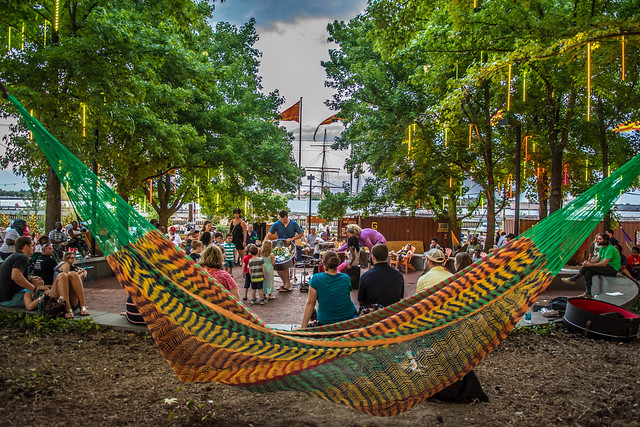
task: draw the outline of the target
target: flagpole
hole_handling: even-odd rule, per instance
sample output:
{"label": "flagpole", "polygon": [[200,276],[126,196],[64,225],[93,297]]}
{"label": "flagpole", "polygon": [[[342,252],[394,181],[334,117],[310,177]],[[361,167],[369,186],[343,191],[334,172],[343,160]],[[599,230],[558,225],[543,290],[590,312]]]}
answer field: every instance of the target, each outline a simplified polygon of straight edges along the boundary
{"label": "flagpole", "polygon": [[[302,97],[300,97],[299,112],[299,167],[302,171],[301,154],[301,146],[302,141],[301,137],[302,133]],[[298,191],[298,200],[302,199],[301,198],[301,186],[300,184]]]}

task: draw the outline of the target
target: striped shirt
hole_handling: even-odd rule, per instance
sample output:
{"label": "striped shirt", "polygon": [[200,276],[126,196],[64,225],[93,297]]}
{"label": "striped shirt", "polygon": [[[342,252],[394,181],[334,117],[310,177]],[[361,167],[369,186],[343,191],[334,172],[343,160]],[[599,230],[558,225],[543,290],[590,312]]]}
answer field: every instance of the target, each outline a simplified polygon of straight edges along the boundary
{"label": "striped shirt", "polygon": [[224,250],[225,255],[225,259],[228,261],[234,261],[235,257],[234,252],[236,248],[235,244],[226,242],[222,245]]}
{"label": "striped shirt", "polygon": [[254,256],[249,262],[248,266],[252,282],[260,282],[264,280],[263,267],[265,263],[262,257]]}

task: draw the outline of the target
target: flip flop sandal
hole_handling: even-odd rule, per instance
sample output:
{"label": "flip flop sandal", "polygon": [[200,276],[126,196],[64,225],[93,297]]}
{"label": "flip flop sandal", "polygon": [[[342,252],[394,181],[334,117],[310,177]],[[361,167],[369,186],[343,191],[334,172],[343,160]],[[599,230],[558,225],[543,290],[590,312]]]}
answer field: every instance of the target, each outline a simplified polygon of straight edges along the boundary
{"label": "flip flop sandal", "polygon": [[291,289],[289,288],[282,287],[277,290],[280,292],[285,292],[283,293],[290,292],[291,292]]}
{"label": "flip flop sandal", "polygon": [[74,317],[73,309],[69,309],[65,311],[64,317],[67,319],[73,319]]}
{"label": "flip flop sandal", "polygon": [[86,306],[82,306],[79,314],[81,315],[79,316],[89,316],[90,314]]}

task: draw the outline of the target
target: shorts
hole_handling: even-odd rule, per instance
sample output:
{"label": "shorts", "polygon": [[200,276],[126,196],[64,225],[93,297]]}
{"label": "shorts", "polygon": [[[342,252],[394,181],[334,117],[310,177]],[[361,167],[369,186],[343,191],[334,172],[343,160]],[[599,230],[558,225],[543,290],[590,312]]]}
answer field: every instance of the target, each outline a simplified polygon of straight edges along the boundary
{"label": "shorts", "polygon": [[234,264],[234,262],[233,260],[229,260],[225,259],[224,264],[224,266],[229,268],[233,268]]}
{"label": "shorts", "polygon": [[251,281],[251,289],[254,290],[262,290],[263,288],[263,280],[259,281]]}
{"label": "shorts", "polygon": [[251,287],[251,280],[249,272],[248,274],[247,272],[245,276],[244,289],[250,289]]}

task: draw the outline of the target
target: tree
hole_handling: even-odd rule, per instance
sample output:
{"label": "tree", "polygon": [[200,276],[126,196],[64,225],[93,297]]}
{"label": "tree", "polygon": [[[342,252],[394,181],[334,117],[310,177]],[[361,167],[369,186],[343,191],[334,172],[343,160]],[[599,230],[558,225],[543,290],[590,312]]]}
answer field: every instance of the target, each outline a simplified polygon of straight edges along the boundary
{"label": "tree", "polygon": [[[148,194],[149,182],[155,181],[154,207],[164,222],[183,203],[197,197],[196,183],[204,184],[202,174],[211,169],[236,196],[252,185],[268,190],[290,190],[299,178],[300,172],[293,164],[288,134],[274,123],[281,100],[276,92],[263,96],[257,71],[259,52],[252,47],[257,39],[252,21],[239,29],[223,22],[214,29],[208,23],[213,10],[209,2],[163,1],[145,4],[133,1],[100,1],[87,5],[77,2],[66,3],[57,30],[47,26],[50,35],[45,46],[40,15],[50,13],[33,2],[13,9],[9,16],[14,24],[27,18],[33,22],[24,50],[14,49],[0,61],[0,78],[11,83],[13,92],[28,106],[37,105],[36,115],[54,135],[61,135],[62,142],[85,163],[99,162],[100,177],[116,185],[119,194],[126,200]],[[5,162],[17,160],[15,171],[27,175],[46,164],[33,143],[20,135],[17,128],[10,140],[13,150],[5,156]],[[49,174],[48,194],[60,194],[52,169]],[[37,93],[43,85],[46,89],[43,95]],[[47,220],[56,216],[49,212]]]}

